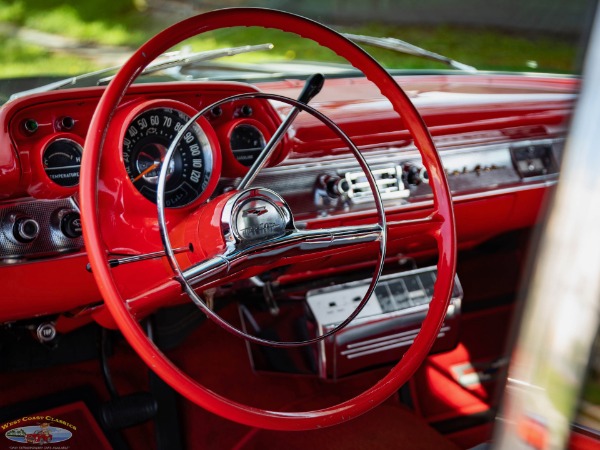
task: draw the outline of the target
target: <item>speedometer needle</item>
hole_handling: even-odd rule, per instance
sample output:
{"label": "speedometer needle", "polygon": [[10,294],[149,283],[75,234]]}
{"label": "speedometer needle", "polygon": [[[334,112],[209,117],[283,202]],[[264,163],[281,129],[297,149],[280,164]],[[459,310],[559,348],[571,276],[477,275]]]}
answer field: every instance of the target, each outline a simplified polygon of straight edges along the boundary
{"label": "speedometer needle", "polygon": [[141,179],[146,175],[156,169],[162,162],[163,161],[157,161],[143,171],[137,176],[133,179],[133,183],[135,183]]}

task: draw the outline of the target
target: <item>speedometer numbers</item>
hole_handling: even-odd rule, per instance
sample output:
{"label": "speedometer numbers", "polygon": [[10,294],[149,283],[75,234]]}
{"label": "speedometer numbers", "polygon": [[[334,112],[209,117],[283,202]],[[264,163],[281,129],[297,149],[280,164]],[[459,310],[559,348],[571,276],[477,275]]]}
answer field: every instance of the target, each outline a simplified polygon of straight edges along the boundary
{"label": "speedometer numbers", "polygon": [[[124,162],[126,171],[135,188],[147,199],[156,202],[159,173],[167,151],[177,134],[189,120],[189,116],[178,108],[162,107],[153,107],[138,113],[128,124],[122,141]],[[182,137],[169,164],[166,183],[165,206],[170,208],[186,206],[199,199],[207,200],[215,184],[220,160],[209,137],[206,131],[196,121]]]}

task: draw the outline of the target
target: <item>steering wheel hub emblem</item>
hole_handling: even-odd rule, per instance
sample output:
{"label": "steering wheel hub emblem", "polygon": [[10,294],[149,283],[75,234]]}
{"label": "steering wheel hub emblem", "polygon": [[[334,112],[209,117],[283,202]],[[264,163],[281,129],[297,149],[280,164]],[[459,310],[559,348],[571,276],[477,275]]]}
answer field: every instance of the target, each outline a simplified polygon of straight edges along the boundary
{"label": "steering wheel hub emblem", "polygon": [[235,243],[236,247],[243,247],[254,244],[260,241],[264,241],[284,236],[286,232],[294,229],[291,210],[283,198],[273,191],[263,188],[252,188],[240,192],[229,200],[222,213],[222,226],[224,235],[226,239]]}
{"label": "steering wheel hub emblem", "polygon": [[284,234],[287,221],[283,211],[276,205],[267,198],[262,197],[253,197],[243,202],[234,213],[235,215],[232,222],[234,235],[242,242],[248,242],[278,237]]}

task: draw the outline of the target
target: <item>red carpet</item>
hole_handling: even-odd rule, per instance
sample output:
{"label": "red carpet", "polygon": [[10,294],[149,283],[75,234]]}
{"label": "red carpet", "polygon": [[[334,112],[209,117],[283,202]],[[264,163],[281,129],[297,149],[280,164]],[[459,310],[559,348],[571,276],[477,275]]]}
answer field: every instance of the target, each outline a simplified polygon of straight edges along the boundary
{"label": "red carpet", "polygon": [[[345,425],[309,432],[287,433],[254,430],[211,414],[185,400],[181,401],[182,427],[185,431],[186,447],[190,449],[308,449],[354,449],[369,450],[401,448],[414,449],[456,449],[456,447],[398,404],[395,399],[390,399],[385,405]],[[170,353],[174,362],[212,389],[235,400],[259,407],[282,410],[316,409],[350,398],[373,384],[386,370],[375,371],[334,383],[325,382],[314,377],[264,374],[256,374],[251,369],[244,342],[226,333],[211,323],[204,323],[179,347]],[[90,385],[104,401],[109,397],[102,381],[98,361],[84,363],[27,372],[0,373],[0,385],[12,387],[3,391],[0,406],[14,404],[79,386]],[[115,383],[120,393],[124,395],[147,387],[147,369],[125,343],[120,343],[110,361]],[[153,425],[148,423],[125,431],[125,436],[132,449],[155,449]],[[236,311],[228,311],[233,317],[237,317]]]}

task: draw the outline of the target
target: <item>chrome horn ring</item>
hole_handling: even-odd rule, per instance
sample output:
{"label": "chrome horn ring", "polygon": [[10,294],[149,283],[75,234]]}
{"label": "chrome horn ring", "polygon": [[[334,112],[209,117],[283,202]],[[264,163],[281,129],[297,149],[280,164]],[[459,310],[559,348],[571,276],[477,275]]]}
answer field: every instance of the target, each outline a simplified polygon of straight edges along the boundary
{"label": "chrome horn ring", "polygon": [[[168,149],[160,168],[157,192],[158,223],[161,237],[167,258],[177,280],[190,298],[210,319],[227,331],[250,342],[267,346],[285,348],[298,347],[317,343],[345,328],[362,310],[371,297],[383,270],[387,241],[387,230],[386,219],[382,201],[377,185],[367,162],[351,139],[329,118],[308,105],[287,97],[266,93],[256,92],[230,96],[207,106],[192,117],[188,121],[179,131]],[[326,333],[308,340],[289,342],[274,341],[253,336],[233,326],[224,320],[209,307],[196,292],[188,280],[192,279],[197,280],[225,268],[228,270],[233,259],[247,256],[252,250],[252,246],[240,248],[240,241],[239,231],[227,234],[222,226],[227,246],[225,254],[217,256],[195,266],[192,274],[184,275],[177,260],[167,232],[165,213],[165,190],[169,164],[180,141],[186,132],[197,119],[216,107],[231,101],[257,98],[282,102],[306,112],[322,122],[338,135],[350,149],[364,173],[373,194],[378,218],[377,225],[371,228],[375,240],[379,240],[379,250],[374,274],[365,294],[355,310],[342,322]],[[290,216],[286,223],[287,238],[292,240],[297,238],[296,242],[315,237],[327,238],[327,230],[312,230],[308,232],[301,232],[295,228],[292,215],[284,200],[274,192],[267,189],[251,188],[241,191],[230,200],[224,210],[223,215],[228,214],[227,218],[222,217],[222,225],[235,219],[235,208],[240,208],[235,199],[257,190],[268,196],[274,195],[283,202],[282,212],[288,211]],[[273,236],[261,244],[273,243],[279,236]],[[349,234],[349,246],[353,243]]]}

